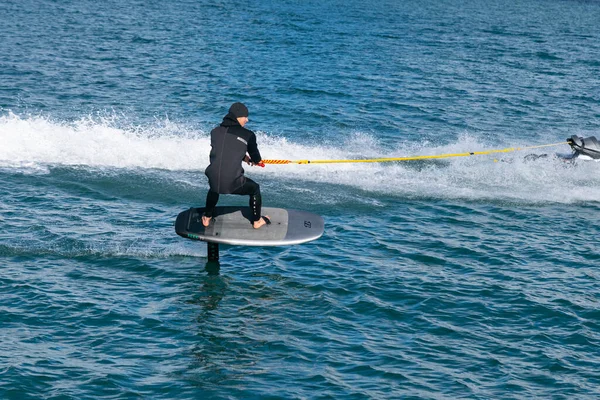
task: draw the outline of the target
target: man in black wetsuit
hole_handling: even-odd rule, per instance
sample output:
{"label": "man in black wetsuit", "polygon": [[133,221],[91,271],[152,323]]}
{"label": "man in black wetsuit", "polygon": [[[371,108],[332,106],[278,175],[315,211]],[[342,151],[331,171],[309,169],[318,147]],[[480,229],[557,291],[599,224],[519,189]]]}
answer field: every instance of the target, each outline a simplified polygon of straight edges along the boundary
{"label": "man in black wetsuit", "polygon": [[250,199],[249,203],[253,220],[253,227],[257,229],[266,224],[270,223],[268,216],[261,216],[261,207],[262,203],[259,184],[244,176],[244,171],[241,165],[242,160],[251,166],[256,165],[264,167],[260,153],[257,146],[255,133],[243,127],[248,121],[248,109],[244,104],[237,102],[230,107],[229,112],[224,118],[220,126],[211,131],[211,141],[210,164],[206,169],[205,173],[209,180],[210,187],[206,200],[206,210],[202,218],[203,226],[209,226],[213,216],[214,209],[219,199],[219,194],[226,194],[249,195]]}

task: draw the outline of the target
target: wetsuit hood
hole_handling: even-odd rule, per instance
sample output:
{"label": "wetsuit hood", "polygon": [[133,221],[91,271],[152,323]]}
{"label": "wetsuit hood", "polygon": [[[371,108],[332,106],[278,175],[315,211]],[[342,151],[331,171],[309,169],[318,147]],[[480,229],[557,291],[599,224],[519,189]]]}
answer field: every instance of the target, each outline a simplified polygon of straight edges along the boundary
{"label": "wetsuit hood", "polygon": [[230,127],[237,126],[241,127],[241,126],[234,114],[230,112],[223,119],[221,126],[226,127]]}

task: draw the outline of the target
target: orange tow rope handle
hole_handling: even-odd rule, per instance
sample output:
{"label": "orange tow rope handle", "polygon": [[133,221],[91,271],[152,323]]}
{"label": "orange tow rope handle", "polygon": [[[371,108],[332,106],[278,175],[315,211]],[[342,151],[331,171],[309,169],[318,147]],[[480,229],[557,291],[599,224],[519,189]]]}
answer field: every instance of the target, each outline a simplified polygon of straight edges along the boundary
{"label": "orange tow rope handle", "polygon": [[292,162],[289,160],[284,160],[268,159],[264,159],[263,158],[262,163],[267,164],[289,164]]}

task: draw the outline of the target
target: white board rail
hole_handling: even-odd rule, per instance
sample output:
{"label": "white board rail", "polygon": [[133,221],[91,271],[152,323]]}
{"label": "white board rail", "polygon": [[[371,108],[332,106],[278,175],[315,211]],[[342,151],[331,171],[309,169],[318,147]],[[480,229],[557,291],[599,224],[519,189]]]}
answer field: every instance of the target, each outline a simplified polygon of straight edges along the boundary
{"label": "white board rail", "polygon": [[270,216],[271,224],[257,229],[253,228],[251,220],[251,210],[247,207],[224,206],[215,208],[213,219],[208,227],[204,227],[202,223],[203,208],[191,208],[180,213],[176,219],[175,226],[176,234],[189,239],[221,244],[248,246],[282,246],[299,244],[318,239],[324,233],[324,221],[322,217],[316,214],[299,210],[263,207],[262,214]]}

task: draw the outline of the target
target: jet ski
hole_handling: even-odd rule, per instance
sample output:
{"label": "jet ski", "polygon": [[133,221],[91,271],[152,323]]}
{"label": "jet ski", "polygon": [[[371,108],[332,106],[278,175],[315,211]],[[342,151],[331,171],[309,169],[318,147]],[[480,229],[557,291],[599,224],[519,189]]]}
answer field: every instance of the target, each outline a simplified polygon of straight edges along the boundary
{"label": "jet ski", "polygon": [[[554,155],[561,160],[567,162],[575,162],[576,160],[580,160],[600,162],[600,142],[593,136],[585,138],[574,135],[565,140],[569,144],[572,150],[571,154],[558,154]],[[549,154],[530,154],[524,157],[525,161],[533,161],[549,157]]]}
{"label": "jet ski", "polygon": [[579,159],[588,161],[592,160],[593,161],[600,162],[600,144],[598,140],[593,136],[585,138],[580,137],[573,135],[565,141],[571,146],[572,152],[571,157],[564,157],[565,159],[572,160]]}

